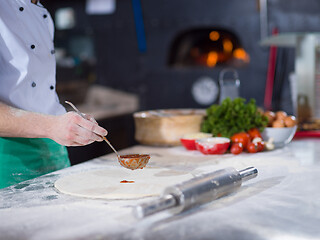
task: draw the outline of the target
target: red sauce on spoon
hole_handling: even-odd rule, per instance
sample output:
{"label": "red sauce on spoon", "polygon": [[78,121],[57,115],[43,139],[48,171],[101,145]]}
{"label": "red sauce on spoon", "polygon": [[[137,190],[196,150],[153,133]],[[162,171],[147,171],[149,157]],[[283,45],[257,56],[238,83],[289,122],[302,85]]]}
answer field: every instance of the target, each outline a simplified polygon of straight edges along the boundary
{"label": "red sauce on spoon", "polygon": [[143,169],[147,164],[150,158],[150,155],[148,154],[129,154],[125,155],[120,155],[118,158],[120,165],[124,167],[132,170],[139,169]]}

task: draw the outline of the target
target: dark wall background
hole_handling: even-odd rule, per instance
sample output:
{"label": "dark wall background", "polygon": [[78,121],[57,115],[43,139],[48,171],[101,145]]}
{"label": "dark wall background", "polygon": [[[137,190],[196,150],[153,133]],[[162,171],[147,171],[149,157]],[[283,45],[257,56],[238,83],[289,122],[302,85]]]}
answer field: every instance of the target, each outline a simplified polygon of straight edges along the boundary
{"label": "dark wall background", "polygon": [[[259,36],[259,15],[257,2],[252,0],[240,1],[233,0],[227,2],[223,1],[141,1],[143,12],[147,49],[145,53],[139,52],[136,33],[132,4],[130,0],[117,1],[117,8],[115,14],[100,16],[87,16],[84,11],[85,2],[64,1],[60,3],[56,2],[52,8],[70,5],[76,8],[79,19],[78,27],[87,33],[94,35],[97,58],[97,83],[119,89],[136,93],[140,96],[141,104],[141,109],[158,108],[193,107],[208,107],[201,106],[194,101],[191,95],[191,86],[199,77],[206,76],[217,79],[221,68],[205,68],[175,69],[167,67],[167,61],[171,44],[176,36],[181,32],[191,28],[199,28],[206,27],[231,29],[239,38],[251,58],[251,64],[243,69],[238,69],[241,82],[241,96],[248,98],[256,98],[259,104],[263,101],[261,93],[264,88],[268,50],[258,46]],[[57,33],[58,39],[61,34]]]}
{"label": "dark wall background", "polygon": [[[174,69],[167,66],[167,62],[170,46],[178,33],[187,29],[204,27],[223,28],[233,31],[240,39],[245,49],[250,55],[251,61],[248,66],[238,69],[241,82],[240,95],[248,99],[255,98],[260,106],[263,106],[264,93],[269,51],[268,47],[259,46],[260,36],[259,1],[253,0],[227,0],[203,0],[199,1],[189,0],[164,0],[160,1],[152,0],[141,0],[147,48],[145,52],[139,52],[133,11],[132,0],[116,0],[116,12],[110,15],[86,15],[85,10],[85,1],[59,0],[45,3],[47,7],[54,17],[55,10],[61,7],[72,6],[76,11],[77,25],[73,30],[56,32],[56,40],[59,44],[70,35],[79,34],[90,36],[94,39],[95,51],[97,60],[95,68],[96,83],[118,89],[139,94],[141,104],[141,109],[187,107],[206,107],[196,103],[191,94],[191,86],[200,76],[209,76],[217,81],[221,68],[192,68]],[[295,0],[268,0],[268,29],[269,35],[274,27],[278,28],[279,32],[314,31],[319,31],[320,25],[320,2],[316,0],[301,1]],[[292,111],[288,81],[288,73],[293,71],[294,49],[280,49],[277,66],[281,71],[278,76],[275,93],[276,108],[283,108],[288,111]]]}

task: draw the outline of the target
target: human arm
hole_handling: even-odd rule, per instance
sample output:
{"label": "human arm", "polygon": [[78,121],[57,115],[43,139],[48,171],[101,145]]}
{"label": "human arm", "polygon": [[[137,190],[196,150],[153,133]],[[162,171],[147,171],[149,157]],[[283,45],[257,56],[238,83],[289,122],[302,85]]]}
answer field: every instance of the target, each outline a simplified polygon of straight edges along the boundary
{"label": "human arm", "polygon": [[83,118],[73,111],[59,116],[47,115],[23,110],[12,107],[0,102],[0,137],[13,137],[36,138],[49,138],[64,146],[83,146],[91,143],[95,141],[102,141],[101,136],[107,136],[107,130],[106,130],[93,121],[87,120]]}

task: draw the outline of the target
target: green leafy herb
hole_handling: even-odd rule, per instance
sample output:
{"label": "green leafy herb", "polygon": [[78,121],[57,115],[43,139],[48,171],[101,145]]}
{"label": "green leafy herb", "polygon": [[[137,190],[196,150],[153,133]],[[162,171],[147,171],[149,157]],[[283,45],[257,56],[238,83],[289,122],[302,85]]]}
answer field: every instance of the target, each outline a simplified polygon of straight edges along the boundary
{"label": "green leafy herb", "polygon": [[215,104],[207,109],[207,114],[206,118],[202,124],[201,129],[202,132],[212,133],[215,136],[229,137],[230,138],[233,134],[241,132],[246,132],[252,128],[258,128],[261,133],[266,126],[268,122],[267,118],[260,113],[256,105],[256,101],[252,98],[247,104],[245,98],[236,98],[232,101],[230,98],[226,98],[220,105]]}

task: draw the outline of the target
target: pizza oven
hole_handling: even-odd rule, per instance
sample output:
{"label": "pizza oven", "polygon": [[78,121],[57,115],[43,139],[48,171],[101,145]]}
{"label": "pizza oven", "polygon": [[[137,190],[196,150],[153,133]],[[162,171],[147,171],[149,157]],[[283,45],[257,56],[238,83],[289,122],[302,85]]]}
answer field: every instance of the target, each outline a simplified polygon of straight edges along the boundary
{"label": "pizza oven", "polygon": [[250,62],[250,58],[241,43],[239,38],[232,32],[224,29],[215,28],[199,28],[187,30],[181,33],[178,33],[170,47],[168,61],[168,66],[176,68],[209,67],[209,68],[220,67],[230,67],[235,68],[244,67]]}

